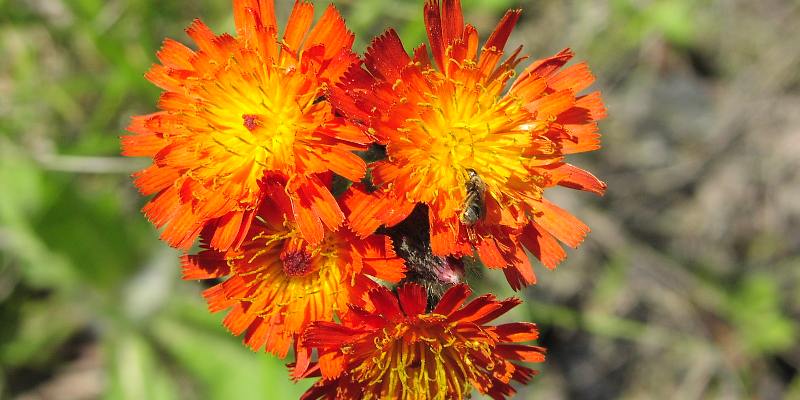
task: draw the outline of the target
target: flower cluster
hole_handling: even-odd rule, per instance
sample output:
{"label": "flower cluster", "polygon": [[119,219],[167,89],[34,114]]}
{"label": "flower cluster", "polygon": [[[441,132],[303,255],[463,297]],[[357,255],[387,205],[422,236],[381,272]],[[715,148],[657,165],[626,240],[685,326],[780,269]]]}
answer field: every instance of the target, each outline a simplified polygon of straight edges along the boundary
{"label": "flower cluster", "polygon": [[[560,243],[576,248],[590,230],[579,220],[544,197],[546,188],[560,186],[602,194],[606,186],[590,173],[566,162],[566,155],[599,149],[598,120],[606,115],[599,92],[583,93],[594,81],[585,62],[565,67],[574,54],[568,50],[530,64],[517,74],[516,69],[524,59],[520,47],[509,54],[503,52],[521,10],[509,10],[481,46],[477,29],[465,23],[459,0],[428,0],[422,9],[429,40],[409,54],[391,28],[374,40],[362,57],[352,51],[354,36],[335,7],[329,6],[315,24],[313,4],[297,0],[280,35],[273,0],[233,0],[236,35],[216,35],[198,19],[186,31],[198,47],[194,50],[168,38],[145,77],[163,90],[156,113],[134,117],[122,142],[123,155],[151,157],[153,164],[133,175],[142,195],[153,195],[142,211],[169,245],[182,250],[183,279],[213,281],[203,294],[212,312],[227,310],[223,325],[253,350],[263,349],[283,359],[292,354],[292,378],[318,378],[304,399],[467,398],[473,389],[500,400],[516,393],[510,382],[527,383],[536,372],[520,362],[543,362],[545,349],[524,343],[539,337],[533,323],[489,324],[521,302],[515,298],[499,301],[490,293],[466,303],[472,291],[449,266],[463,267],[463,258],[474,258],[490,269],[502,269],[512,288],[519,289],[537,282],[526,250],[551,269],[566,257]],[[442,277],[447,290],[435,292],[430,281]],[[189,251],[199,241],[200,252]]]}

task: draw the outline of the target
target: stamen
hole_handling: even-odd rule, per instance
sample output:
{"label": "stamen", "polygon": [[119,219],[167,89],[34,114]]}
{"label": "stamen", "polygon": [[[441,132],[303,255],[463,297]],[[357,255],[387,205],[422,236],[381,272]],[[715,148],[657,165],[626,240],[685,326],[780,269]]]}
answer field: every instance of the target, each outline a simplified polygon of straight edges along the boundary
{"label": "stamen", "polygon": [[258,116],[257,115],[249,114],[243,114],[242,117],[244,121],[243,124],[249,131],[253,131],[254,130],[260,125],[258,120]]}
{"label": "stamen", "polygon": [[289,252],[281,254],[281,259],[283,263],[283,270],[288,276],[295,277],[299,277],[307,275],[311,270],[312,262],[312,255],[303,249]]}

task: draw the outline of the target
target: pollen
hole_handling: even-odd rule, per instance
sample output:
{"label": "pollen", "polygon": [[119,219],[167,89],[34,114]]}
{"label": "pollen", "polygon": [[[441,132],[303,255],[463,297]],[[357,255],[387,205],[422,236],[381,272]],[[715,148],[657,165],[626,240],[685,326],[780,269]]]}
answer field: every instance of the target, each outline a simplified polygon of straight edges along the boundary
{"label": "pollen", "polygon": [[257,128],[259,124],[258,124],[257,120],[258,116],[257,115],[249,114],[244,114],[243,116],[242,114],[243,121],[243,125],[251,132]]}
{"label": "pollen", "polygon": [[281,255],[281,260],[283,264],[283,270],[288,276],[295,277],[299,277],[307,275],[312,270],[312,256],[307,250],[300,250]]}

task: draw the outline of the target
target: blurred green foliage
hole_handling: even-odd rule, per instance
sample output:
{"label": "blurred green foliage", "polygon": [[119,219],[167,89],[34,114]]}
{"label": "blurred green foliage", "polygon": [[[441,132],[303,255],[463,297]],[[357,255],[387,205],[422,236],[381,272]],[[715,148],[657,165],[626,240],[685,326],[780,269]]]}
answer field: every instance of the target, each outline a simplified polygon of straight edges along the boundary
{"label": "blurred green foliage", "polygon": [[[519,6],[525,11],[511,43],[523,43],[536,58],[570,45],[597,70],[612,116],[603,126],[606,144],[600,154],[578,159],[611,184],[607,201],[569,193],[594,230],[589,243],[554,273],[537,270],[541,284],[523,293],[529,300],[515,318],[539,322],[552,357],[528,392],[547,398],[647,398],[657,393],[684,398],[722,397],[771,398],[777,392],[794,399],[800,394],[798,336],[798,245],[790,228],[771,226],[737,236],[731,232],[715,238],[690,236],[702,227],[720,225],[702,218],[682,222],[678,217],[706,204],[692,196],[704,188],[695,170],[682,174],[695,181],[660,192],[659,160],[667,156],[666,167],[687,165],[674,148],[707,162],[721,146],[701,123],[707,119],[720,120],[757,108],[749,99],[773,100],[798,91],[797,45],[781,46],[777,39],[792,37],[798,2],[772,1],[762,9],[749,2],[674,0],[548,1],[463,0],[468,17],[485,37],[506,9]],[[0,0],[0,196],[0,397],[45,398],[169,399],[296,398],[309,383],[289,383],[283,361],[246,349],[220,325],[221,316],[207,313],[200,284],[180,281],[176,253],[168,249],[139,211],[145,200],[136,193],[127,175],[147,164],[145,160],[119,158],[119,139],[131,115],[153,112],[159,90],[142,78],[165,36],[189,43],[182,29],[199,16],[217,32],[234,30],[229,1],[83,0]],[[362,51],[373,36],[390,26],[397,30],[409,50],[425,39],[420,1],[334,0],[357,35],[356,50]],[[481,289],[512,296],[495,270],[474,281]],[[727,109],[721,99],[738,95],[748,110]],[[776,203],[777,220],[797,221],[788,206]],[[286,18],[291,1],[278,1],[279,17]],[[740,154],[732,165],[757,166]],[[753,186],[771,187],[764,171]],[[713,175],[706,180],[723,186],[723,179]],[[737,139],[749,152],[757,145]],[[672,93],[687,86],[696,91]]]}

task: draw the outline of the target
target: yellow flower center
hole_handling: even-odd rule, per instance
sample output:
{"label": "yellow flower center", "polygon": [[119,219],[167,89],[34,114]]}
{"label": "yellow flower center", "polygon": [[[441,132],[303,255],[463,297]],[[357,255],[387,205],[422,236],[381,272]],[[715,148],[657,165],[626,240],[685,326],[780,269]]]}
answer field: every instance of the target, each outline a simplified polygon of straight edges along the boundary
{"label": "yellow flower center", "polygon": [[284,316],[286,333],[296,333],[306,324],[313,320],[330,320],[334,312],[347,304],[349,292],[343,288],[345,271],[339,266],[339,254],[334,234],[329,234],[319,246],[309,247],[296,230],[290,229],[263,233],[254,237],[242,256],[230,261],[236,273],[244,277],[249,277],[250,286],[259,290],[252,292],[252,297],[244,300],[249,300],[253,306],[258,308],[261,316],[268,320],[276,313]]}
{"label": "yellow flower center", "polygon": [[355,380],[367,386],[363,392],[366,399],[390,398],[407,400],[424,398],[441,400],[467,397],[470,389],[470,377],[477,373],[469,353],[471,346],[486,347],[483,343],[466,342],[457,336],[446,327],[443,316],[433,315],[425,315],[412,325],[405,323],[398,324],[393,331],[386,330],[374,340],[376,354],[353,369],[352,375]]}
{"label": "yellow flower center", "polygon": [[274,64],[262,65],[261,57],[247,53],[238,61],[233,59],[225,66],[221,67],[202,87],[203,97],[210,100],[204,102],[201,112],[211,129],[212,147],[208,149],[210,158],[226,164],[225,166],[218,165],[210,170],[218,174],[221,170],[238,171],[244,167],[253,183],[262,177],[264,171],[292,171],[295,167],[295,142],[306,139],[319,126],[332,117],[331,107],[324,102],[315,102],[323,86],[313,74],[301,72],[292,66],[288,67]]}
{"label": "yellow flower center", "polygon": [[433,83],[434,92],[422,94],[428,101],[402,105],[399,110],[406,110],[405,130],[409,140],[397,142],[390,147],[390,157],[399,164],[413,165],[415,170],[411,172],[422,182],[410,190],[413,196],[423,201],[433,201],[441,190],[462,201],[466,195],[465,185],[469,178],[468,170],[473,170],[486,184],[488,191],[496,197],[501,195],[498,191],[514,176],[524,180],[527,175],[524,151],[529,147],[532,139],[531,134],[522,124],[531,117],[519,99],[510,96],[502,97],[502,91],[507,77],[500,77],[485,84],[475,80],[460,81],[444,76],[433,69],[425,72]]}

